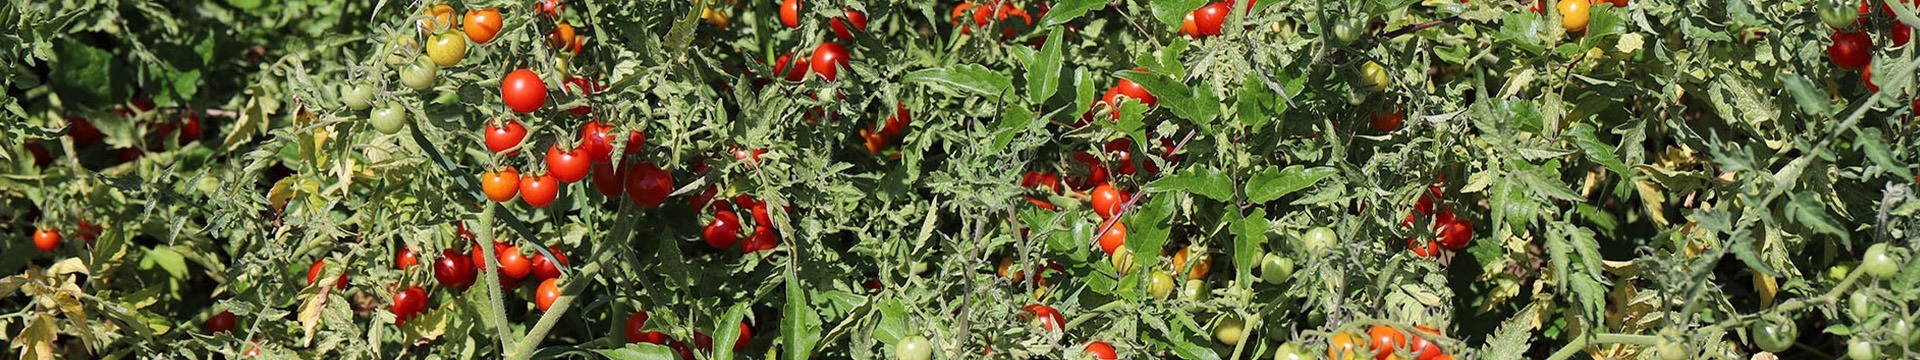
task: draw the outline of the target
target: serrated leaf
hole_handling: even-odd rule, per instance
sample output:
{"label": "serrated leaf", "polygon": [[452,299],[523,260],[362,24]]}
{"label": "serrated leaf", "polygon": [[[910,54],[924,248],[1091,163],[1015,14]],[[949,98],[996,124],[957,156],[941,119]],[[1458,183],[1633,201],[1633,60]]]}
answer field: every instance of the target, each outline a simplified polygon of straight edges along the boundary
{"label": "serrated leaf", "polygon": [[1224,202],[1229,201],[1234,197],[1232,180],[1223,173],[1216,169],[1197,167],[1189,167],[1151,182],[1144,186],[1145,191],[1152,193],[1175,191],[1184,191],[1193,193]]}
{"label": "serrated leaf", "polygon": [[1205,130],[1220,113],[1220,100],[1214,97],[1213,92],[1198,88],[1192,88],[1168,76],[1155,73],[1128,71],[1122,71],[1115,75],[1130,80],[1140,85],[1157,99],[1158,103],[1167,107],[1177,116],[1194,122]]}
{"label": "serrated leaf", "polygon": [[1268,240],[1267,234],[1271,223],[1266,218],[1267,214],[1264,208],[1256,208],[1244,218],[1235,221],[1231,230],[1235,236],[1234,241],[1233,258],[1236,274],[1236,279],[1241,279],[1240,284],[1247,284],[1254,264],[1262,253]]}
{"label": "serrated leaf", "polygon": [[1085,14],[1090,11],[1102,9],[1109,3],[1104,0],[1064,0],[1053,6],[1039,22],[1041,27],[1054,27],[1068,22]]}
{"label": "serrated leaf", "polygon": [[736,302],[723,316],[716,318],[717,323],[713,327],[711,331],[714,347],[713,359],[720,360],[732,360],[734,344],[739,341],[740,327],[748,309],[748,302]]}
{"label": "serrated leaf", "polygon": [[1600,164],[1619,176],[1630,177],[1631,173],[1624,163],[1620,161],[1615,152],[1616,148],[1598,139],[1595,128],[1591,125],[1586,123],[1578,123],[1569,129],[1568,134],[1573,140],[1574,145],[1580,149],[1586,156],[1590,160]]}
{"label": "serrated leaf", "polygon": [[1827,92],[1816,88],[1813,84],[1798,74],[1782,72],[1776,75],[1777,78],[1799,106],[1803,112],[1817,116],[1828,116],[1832,114],[1832,102]]}
{"label": "serrated leaf", "polygon": [[967,92],[996,99],[1007,91],[1011,84],[1010,76],[977,64],[962,64],[952,66],[915,71],[905,75],[901,81],[928,85],[938,90],[949,92]]}
{"label": "serrated leaf", "polygon": [[1032,103],[1039,104],[1043,103],[1054,95],[1058,88],[1061,72],[1062,54],[1061,45],[1063,41],[1064,29],[1060,28],[1054,28],[1047,37],[1044,44],[1032,63],[1028,65],[1027,79],[1029,99]]}
{"label": "serrated leaf", "polygon": [[1337,173],[1336,169],[1329,167],[1321,167],[1307,168],[1301,165],[1293,165],[1284,169],[1268,168],[1262,172],[1256,173],[1249,178],[1245,185],[1245,193],[1250,203],[1264,203],[1272,201],[1291,193],[1310,187],[1322,180]]}

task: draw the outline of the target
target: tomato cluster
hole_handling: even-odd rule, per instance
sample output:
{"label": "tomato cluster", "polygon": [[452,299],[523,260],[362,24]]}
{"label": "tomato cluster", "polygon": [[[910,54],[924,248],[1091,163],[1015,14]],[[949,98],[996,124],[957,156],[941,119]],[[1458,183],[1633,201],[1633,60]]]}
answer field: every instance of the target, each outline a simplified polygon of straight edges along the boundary
{"label": "tomato cluster", "polygon": [[1835,29],[1830,43],[1826,50],[1827,57],[1834,66],[1846,70],[1860,69],[1862,83],[1869,91],[1878,92],[1879,88],[1873,81],[1872,67],[1874,54],[1876,50],[1871,32],[1877,28],[1884,30],[1886,35],[1891,41],[1890,49],[1906,45],[1911,39],[1911,27],[1897,18],[1891,8],[1882,1],[1878,17],[1870,8],[1871,1],[1861,1],[1857,12],[1835,3],[1820,9],[1820,16],[1824,22]]}
{"label": "tomato cluster", "polygon": [[1432,232],[1430,236],[1418,236],[1407,239],[1407,249],[1420,257],[1430,258],[1437,256],[1447,250],[1458,250],[1464,248],[1472,241],[1474,229],[1472,224],[1465,219],[1457,217],[1452,210],[1444,208],[1443,188],[1437,184],[1428,187],[1421,195],[1402,223],[1403,227],[1413,227],[1431,216],[1430,228]]}
{"label": "tomato cluster", "polygon": [[[994,0],[983,3],[978,3],[969,1],[960,3],[953,8],[950,14],[951,23],[963,34],[971,34],[976,27],[982,31],[988,31],[997,25],[1001,29],[1001,40],[1010,39],[1017,34],[1030,30],[1035,17],[1018,5],[1005,1]],[[1018,19],[1017,23],[1008,19]],[[1044,10],[1039,14],[1044,17]]]}

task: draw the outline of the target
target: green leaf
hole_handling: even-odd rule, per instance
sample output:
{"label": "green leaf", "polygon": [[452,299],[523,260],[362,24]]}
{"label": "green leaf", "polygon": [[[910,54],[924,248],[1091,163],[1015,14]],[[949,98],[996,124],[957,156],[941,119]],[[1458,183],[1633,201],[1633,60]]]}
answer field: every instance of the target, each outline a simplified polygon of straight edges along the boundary
{"label": "green leaf", "polygon": [[786,294],[786,302],[781,327],[782,342],[787,345],[783,350],[786,359],[791,360],[809,359],[821,333],[818,329],[822,326],[819,314],[810,306],[799,279],[793,271],[785,271],[784,285]]}
{"label": "green leaf", "polygon": [[687,56],[682,51],[692,41],[699,22],[702,11],[707,4],[705,0],[694,0],[694,6],[690,7],[687,14],[673,24],[666,37],[667,41],[666,46],[669,54],[683,54],[680,56]]}
{"label": "green leaf", "polygon": [[1253,175],[1245,184],[1245,193],[1251,203],[1264,203],[1272,201],[1291,193],[1310,187],[1322,180],[1337,173],[1334,168],[1326,167],[1307,168],[1301,165],[1295,165],[1282,169],[1269,168],[1265,171]]}
{"label": "green leaf", "polygon": [[1157,99],[1159,104],[1167,106],[1175,115],[1192,121],[1204,131],[1219,114],[1221,101],[1204,88],[1192,88],[1165,75],[1143,72],[1123,71],[1115,74],[1139,84]]}
{"label": "green leaf", "polygon": [[942,68],[925,69],[906,74],[902,81],[930,85],[935,89],[948,92],[968,92],[996,99],[1007,91],[1012,82],[1008,75],[977,64],[961,64]]}
{"label": "green leaf", "polygon": [[1046,42],[1029,67],[1027,74],[1027,80],[1029,99],[1032,103],[1041,104],[1054,95],[1058,88],[1061,72],[1062,52],[1061,47],[1064,32],[1063,28],[1054,28],[1046,38]]}
{"label": "green leaf", "polygon": [[[1248,284],[1247,280],[1259,256],[1264,253],[1263,249],[1268,241],[1267,233],[1271,224],[1266,218],[1267,214],[1264,208],[1257,208],[1244,218],[1235,221],[1231,229],[1235,237],[1233,252],[1233,261],[1235,266],[1236,276],[1240,284]],[[1230,213],[1235,210],[1228,208]]]}
{"label": "green leaf", "polygon": [[1033,116],[1025,107],[1011,106],[1006,108],[1000,120],[996,123],[993,135],[992,150],[1001,152],[1017,136],[1025,132],[1033,122],[1041,120]]}
{"label": "green leaf", "polygon": [[1105,8],[1109,1],[1101,0],[1063,0],[1056,5],[1039,21],[1041,27],[1052,27],[1064,24],[1093,10]]}
{"label": "green leaf", "polygon": [[142,259],[143,264],[141,268],[146,269],[150,269],[156,266],[164,270],[172,277],[178,279],[187,279],[189,270],[186,264],[184,256],[180,253],[175,251],[170,247],[163,246],[159,246],[150,249]]}
{"label": "green leaf", "polygon": [[880,315],[879,321],[875,325],[871,334],[874,339],[886,344],[893,344],[910,335],[907,323],[908,315],[904,305],[898,299],[888,298],[878,302],[875,307]]}
{"label": "green leaf", "polygon": [[1621,161],[1615,153],[1617,149],[1598,139],[1595,128],[1587,123],[1578,123],[1569,129],[1568,134],[1572,137],[1574,145],[1580,149],[1586,156],[1590,160],[1600,164],[1621,177],[1631,177],[1630,169]]}
{"label": "green leaf", "polygon": [[[1129,224],[1125,245],[1132,254],[1146,254],[1133,256],[1135,264],[1134,269],[1153,269],[1159,260],[1159,256],[1155,256],[1166,243],[1171,230],[1171,218],[1174,208],[1172,196],[1158,196],[1138,204],[1140,205],[1128,214],[1130,218],[1124,223]],[[1129,276],[1143,275],[1146,271],[1132,271]]]}
{"label": "green leaf", "polygon": [[1793,97],[1804,113],[1822,117],[1833,115],[1831,100],[1828,93],[1820,89],[1800,75],[1792,73],[1783,72],[1776,75],[1777,78]]}
{"label": "green leaf", "polygon": [[591,349],[595,353],[612,360],[677,360],[677,355],[669,348],[665,346],[647,343],[632,343],[620,348],[604,349]]}
{"label": "green leaf", "polygon": [[1152,0],[1151,4],[1153,15],[1170,29],[1176,29],[1181,28],[1185,15],[1206,4],[1206,0]]}
{"label": "green leaf", "polygon": [[1232,180],[1223,173],[1216,169],[1197,167],[1190,167],[1163,177],[1144,186],[1145,191],[1151,193],[1178,191],[1190,192],[1223,202],[1230,201],[1234,197]]}
{"label": "green leaf", "polygon": [[[1241,122],[1251,128],[1258,128],[1263,127],[1271,121],[1273,115],[1284,112],[1285,106],[1276,99],[1277,95],[1260,81],[1257,74],[1249,73],[1241,84],[1241,90],[1237,98],[1236,113]],[[1278,111],[1270,110],[1270,107],[1278,108]]]}
{"label": "green leaf", "polygon": [[1879,129],[1872,127],[1856,127],[1855,145],[1872,161],[1883,170],[1892,172],[1901,179],[1914,179],[1914,175],[1905,164],[1901,163],[1893,153],[1892,149],[1887,145]]}
{"label": "green leaf", "polygon": [[74,40],[70,37],[61,37],[55,49],[58,59],[48,62],[50,85],[64,102],[90,107],[99,108],[125,97],[115,94],[117,79],[126,79],[112,53]]}
{"label": "green leaf", "polygon": [[722,317],[716,318],[717,322],[711,330],[714,349],[713,360],[732,360],[734,344],[739,341],[740,327],[748,309],[747,302],[736,302]]}

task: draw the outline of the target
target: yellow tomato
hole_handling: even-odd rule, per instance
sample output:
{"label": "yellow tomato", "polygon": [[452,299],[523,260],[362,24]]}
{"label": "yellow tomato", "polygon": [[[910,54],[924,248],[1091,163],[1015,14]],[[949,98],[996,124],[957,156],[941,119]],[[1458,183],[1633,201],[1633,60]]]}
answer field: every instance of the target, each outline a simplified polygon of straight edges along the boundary
{"label": "yellow tomato", "polygon": [[1560,0],[1556,6],[1562,18],[1562,24],[1564,29],[1570,32],[1580,32],[1586,30],[1589,20],[1589,9],[1591,5],[1587,0]]}
{"label": "yellow tomato", "polygon": [[1329,339],[1328,354],[1328,359],[1339,360],[1352,360],[1360,358],[1359,353],[1359,347],[1356,337],[1344,332],[1335,335]]}
{"label": "yellow tomato", "polygon": [[453,15],[454,11],[452,7],[441,3],[430,8],[423,13],[423,19],[419,20],[419,25],[422,31],[431,32],[434,30],[451,26],[454,20]]}

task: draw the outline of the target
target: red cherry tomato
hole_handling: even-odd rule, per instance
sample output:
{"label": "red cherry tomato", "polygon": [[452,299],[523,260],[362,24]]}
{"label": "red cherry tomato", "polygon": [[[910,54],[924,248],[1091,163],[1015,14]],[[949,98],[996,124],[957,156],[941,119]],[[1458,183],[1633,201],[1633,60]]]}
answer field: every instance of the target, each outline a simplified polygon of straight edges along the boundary
{"label": "red cherry tomato", "polygon": [[489,199],[498,202],[505,202],[514,198],[519,189],[520,178],[517,170],[510,166],[498,171],[486,172],[481,177],[482,189]]}
{"label": "red cherry tomato", "polygon": [[[1894,21],[1890,31],[1890,36],[1895,47],[1903,46],[1909,42],[1911,38],[1911,27],[1902,22]],[[1883,1],[1883,6],[1885,6]]]}
{"label": "red cherry tomato", "polygon": [[1441,229],[1438,243],[1445,248],[1457,250],[1463,248],[1471,242],[1474,231],[1472,225],[1464,221],[1454,220]]}
{"label": "red cherry tomato", "polygon": [[733,349],[736,352],[740,352],[746,348],[751,339],[751,330],[749,325],[744,322],[740,322],[740,333],[734,344]]}
{"label": "red cherry tomato", "polygon": [[488,123],[484,132],[485,143],[491,152],[505,156],[511,156],[519,152],[514,147],[520,144],[529,132],[521,123],[515,120],[506,120],[503,127]]}
{"label": "red cherry tomato", "polygon": [[[1407,349],[1409,354],[1413,354],[1416,360],[1432,360],[1440,356],[1444,355],[1444,351],[1436,344],[1424,337],[1414,334],[1410,334],[1409,341]],[[1437,330],[1421,326],[1416,326],[1416,330],[1425,333],[1435,335],[1440,335]]]}
{"label": "red cherry tomato", "polygon": [[848,67],[850,63],[846,49],[842,46],[833,42],[824,42],[816,48],[810,60],[810,68],[813,73],[820,74],[823,79],[830,82],[837,80],[839,69]]}
{"label": "red cherry tomato", "polygon": [[1866,66],[1870,61],[1872,49],[1872,39],[1867,33],[1858,31],[1840,32],[1833,35],[1831,44],[1827,50],[1830,61],[1840,68],[1847,69],[1857,69]]}
{"label": "red cherry tomato", "polygon": [[1109,218],[1101,224],[1102,228],[1108,229],[1099,236],[1098,241],[1102,251],[1109,255],[1114,254],[1119,248],[1125,244],[1127,231],[1126,225],[1117,218]]}
{"label": "red cherry tomato", "polygon": [[403,247],[396,253],[394,263],[396,269],[404,269],[418,265],[419,261],[417,255],[414,250],[408,247]]}
{"label": "red cherry tomato", "polygon": [[554,302],[561,296],[561,290],[558,286],[558,278],[549,278],[542,281],[535,290],[535,302],[538,308],[543,312],[549,310]]}
{"label": "red cherry tomato", "polygon": [[608,133],[614,127],[602,123],[597,120],[590,121],[582,126],[580,133],[581,143],[578,148],[584,151],[590,160],[594,162],[610,162],[612,147]]}
{"label": "red cherry tomato", "polygon": [[45,252],[50,252],[55,250],[61,246],[61,235],[57,230],[49,229],[37,229],[33,235],[34,246],[38,249]]}
{"label": "red cherry tomato", "polygon": [[802,8],[802,4],[800,0],[783,0],[780,6],[779,13],[779,17],[782,24],[789,28],[798,28],[800,12]]}
{"label": "red cherry tomato", "polygon": [[529,205],[538,208],[543,208],[548,206],[557,199],[558,192],[562,186],[560,181],[551,174],[544,174],[539,176],[523,175],[519,184],[519,190],[520,198]]}
{"label": "red cherry tomato", "polygon": [[1130,195],[1123,191],[1118,190],[1109,184],[1103,184],[1092,189],[1090,201],[1094,211],[1104,219],[1111,218],[1120,212],[1123,205],[1130,200]]}
{"label": "red cherry tomato", "polygon": [[497,8],[487,8],[480,10],[467,11],[463,19],[462,28],[468,38],[478,44],[484,44],[491,41],[501,30],[503,26],[503,19]]}
{"label": "red cherry tomato", "polygon": [[648,207],[659,207],[674,189],[674,181],[671,174],[649,162],[643,162],[635,165],[629,172],[626,179],[626,191],[629,199],[637,205]]}
{"label": "red cherry tomato", "polygon": [[548,257],[540,254],[534,254],[531,259],[533,267],[533,273],[536,278],[545,279],[557,278],[562,274],[560,268],[568,266],[568,258],[555,246],[547,246],[548,252],[551,253],[556,260],[548,260]]}
{"label": "red cherry tomato", "polygon": [[[1118,94],[1134,99],[1149,107],[1157,105],[1157,99],[1142,86],[1130,80],[1122,78],[1116,84],[1114,88],[1118,90]],[[1137,68],[1133,71],[1140,72],[1144,72],[1144,69]],[[1112,106],[1118,106],[1118,103],[1113,103]]]}
{"label": "red cherry tomato", "polygon": [[1114,360],[1118,358],[1116,350],[1113,346],[1105,342],[1099,341],[1090,341],[1086,343],[1085,353],[1098,360]]}
{"label": "red cherry tomato", "polygon": [[1385,360],[1393,356],[1396,350],[1402,347],[1406,342],[1406,335],[1399,330],[1388,326],[1375,325],[1369,328],[1368,333],[1371,340],[1370,346],[1376,353],[1375,360]]}
{"label": "red cherry tomato", "polygon": [[1061,330],[1066,322],[1062,314],[1055,309],[1049,306],[1037,304],[1031,304],[1022,308],[1026,313],[1026,317],[1033,319],[1048,330]]}
{"label": "red cherry tomato", "polygon": [[410,286],[394,295],[393,304],[390,310],[396,315],[396,326],[403,326],[407,320],[423,311],[427,308],[428,294],[421,288],[417,286]]}
{"label": "red cherry tomato", "polygon": [[1878,86],[1872,81],[1872,68],[1871,64],[1862,67],[1862,80],[1866,88],[1871,92],[1878,92],[1879,90]]}
{"label": "red cherry tomato", "polygon": [[803,81],[810,70],[809,58],[805,57],[798,57],[797,63],[793,63],[791,68],[787,67],[791,62],[796,60],[792,53],[782,55],[776,59],[774,68],[775,74],[784,74],[784,79],[791,82]]}
{"label": "red cherry tomato", "polygon": [[1202,38],[1220,35],[1222,31],[1222,26],[1231,10],[1230,4],[1223,2],[1216,2],[1201,7],[1187,14],[1183,21],[1181,33],[1190,37]]}
{"label": "red cherry tomato", "polygon": [[562,150],[557,143],[549,148],[545,158],[550,175],[562,182],[569,183],[577,182],[587,177],[591,168],[591,164],[587,154],[579,148],[568,150]]}
{"label": "red cherry tomato", "polygon": [[[325,259],[318,259],[310,266],[306,276],[307,282],[310,286],[318,281],[318,276],[322,274],[326,263]],[[336,288],[343,290],[348,287],[348,276],[343,272],[336,281]]]}
{"label": "red cherry tomato", "polygon": [[769,226],[756,226],[753,235],[742,244],[743,252],[748,253],[774,249],[778,244],[778,237],[775,231]]}
{"label": "red cherry tomato", "polygon": [[628,343],[638,343],[646,340],[649,333],[643,330],[645,324],[650,317],[645,311],[636,311],[625,320],[624,327],[624,334],[625,338]]}
{"label": "red cherry tomato", "polygon": [[475,266],[471,261],[470,257],[450,248],[443,251],[441,257],[434,262],[434,276],[440,285],[454,289],[458,291],[462,291],[474,284],[477,273]]}
{"label": "red cherry tomato", "polygon": [[559,16],[560,12],[564,11],[564,6],[560,5],[561,0],[537,0],[536,5],[537,13],[546,18],[555,18]]}
{"label": "red cherry tomato", "polygon": [[844,18],[835,18],[830,21],[830,26],[834,34],[838,37],[845,40],[853,40],[856,31],[865,31],[869,22],[863,12],[852,10],[846,10]]}
{"label": "red cherry tomato", "polygon": [[1431,258],[1439,254],[1440,247],[1434,242],[1415,237],[1417,238],[1408,238],[1407,248],[1416,255],[1423,258]]}
{"label": "red cherry tomato", "polygon": [[1086,167],[1085,175],[1081,177],[1069,177],[1064,184],[1075,190],[1086,190],[1091,188],[1108,182],[1108,171],[1095,155],[1087,153],[1077,153],[1073,155],[1072,161],[1083,163]]}
{"label": "red cherry tomato", "polygon": [[629,156],[639,154],[643,149],[647,138],[645,134],[637,130],[631,130],[628,141],[624,146],[624,153]]}
{"label": "red cherry tomato", "polygon": [[896,104],[896,112],[893,116],[889,117],[878,133],[888,137],[898,137],[904,134],[911,120],[911,113],[901,104]]}
{"label": "red cherry tomato", "polygon": [[1396,131],[1402,126],[1403,118],[1403,113],[1399,111],[1394,111],[1390,112],[1384,111],[1377,111],[1370,115],[1370,122],[1374,130],[1385,133]]}
{"label": "red cherry tomato", "polygon": [[713,219],[703,228],[703,236],[707,244],[714,249],[724,249],[732,247],[739,240],[740,218],[731,210],[719,210],[715,212]]}
{"label": "red cherry tomato", "polygon": [[515,278],[523,278],[532,272],[532,268],[530,262],[520,250],[517,246],[509,245],[502,249],[496,248],[496,256],[502,270],[502,274],[508,277]]}
{"label": "red cherry tomato", "polygon": [[230,332],[237,326],[237,316],[230,311],[223,311],[205,320],[205,325],[206,331],[211,334],[225,333]]}
{"label": "red cherry tomato", "polygon": [[538,109],[546,103],[547,90],[544,83],[537,74],[530,70],[522,68],[509,73],[503,80],[501,89],[503,102],[514,111],[520,113],[528,113]]}
{"label": "red cherry tomato", "polygon": [[592,172],[594,188],[601,194],[608,197],[614,197],[621,196],[624,192],[624,180],[626,177],[626,169],[617,169],[613,163],[609,162],[603,162],[594,165]]}
{"label": "red cherry tomato", "polygon": [[67,119],[71,127],[67,135],[74,140],[76,147],[81,146],[89,145],[98,141],[104,136],[98,129],[85,119],[80,117],[69,117]]}

